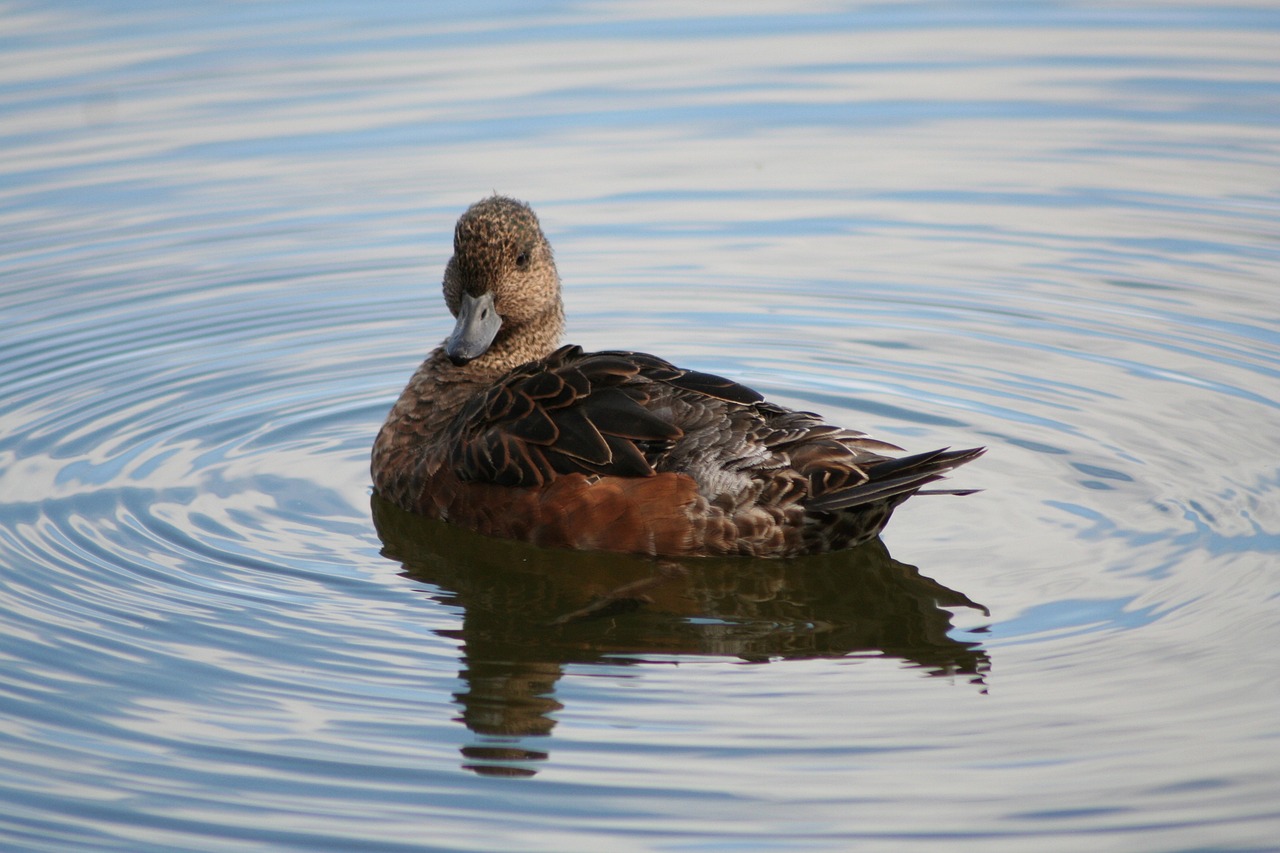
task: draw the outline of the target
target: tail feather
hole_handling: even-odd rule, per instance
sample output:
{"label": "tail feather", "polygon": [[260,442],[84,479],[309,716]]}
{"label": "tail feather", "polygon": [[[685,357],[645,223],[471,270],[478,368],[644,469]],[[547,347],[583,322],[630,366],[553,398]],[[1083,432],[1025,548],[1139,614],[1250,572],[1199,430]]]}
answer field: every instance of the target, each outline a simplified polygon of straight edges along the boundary
{"label": "tail feather", "polygon": [[974,493],[972,489],[938,489],[922,490],[924,486],[942,479],[947,472],[976,458],[985,452],[985,447],[954,451],[944,449],[883,461],[867,468],[868,479],[859,485],[819,497],[806,504],[807,509],[820,512],[835,512],[902,495],[921,494],[943,494],[964,495]]}

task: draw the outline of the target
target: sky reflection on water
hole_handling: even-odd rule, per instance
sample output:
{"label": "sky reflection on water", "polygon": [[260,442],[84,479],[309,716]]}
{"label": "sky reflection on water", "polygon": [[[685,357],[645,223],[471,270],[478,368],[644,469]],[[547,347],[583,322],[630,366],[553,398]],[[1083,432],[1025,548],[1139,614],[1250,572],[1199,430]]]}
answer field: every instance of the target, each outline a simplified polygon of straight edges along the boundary
{"label": "sky reflection on water", "polygon": [[[299,4],[168,7],[90,3],[70,10],[30,3],[1,10],[0,149],[0,651],[0,840],[13,849],[545,849],[934,849],[1268,849],[1279,831],[1275,587],[1280,266],[1280,14],[1268,4],[820,4],[680,7],[649,3],[574,6]],[[458,545],[452,532],[379,537],[368,495],[368,448],[387,407],[423,353],[448,332],[437,289],[456,215],[493,189],[533,202],[558,254],[573,341],[592,347],[635,347],[732,378],[908,447],[991,445],[962,476],[981,496],[907,504],[876,551],[834,566],[708,566],[672,584],[574,556],[532,567],[519,547]],[[641,582],[646,601],[607,592]]]}

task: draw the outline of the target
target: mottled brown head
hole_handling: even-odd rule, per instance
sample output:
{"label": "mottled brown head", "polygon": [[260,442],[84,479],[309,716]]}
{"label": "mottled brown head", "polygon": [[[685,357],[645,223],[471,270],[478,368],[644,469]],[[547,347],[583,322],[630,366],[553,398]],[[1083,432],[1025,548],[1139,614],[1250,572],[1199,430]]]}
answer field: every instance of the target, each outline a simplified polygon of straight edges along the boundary
{"label": "mottled brown head", "polygon": [[[443,283],[445,301],[458,322],[444,349],[455,364],[463,364],[486,354],[491,348],[503,345],[519,351],[524,361],[547,354],[558,339],[563,323],[559,280],[550,247],[530,206],[513,199],[496,195],[473,204],[458,220],[454,236],[454,253],[446,268]],[[549,346],[542,342],[550,337]]]}

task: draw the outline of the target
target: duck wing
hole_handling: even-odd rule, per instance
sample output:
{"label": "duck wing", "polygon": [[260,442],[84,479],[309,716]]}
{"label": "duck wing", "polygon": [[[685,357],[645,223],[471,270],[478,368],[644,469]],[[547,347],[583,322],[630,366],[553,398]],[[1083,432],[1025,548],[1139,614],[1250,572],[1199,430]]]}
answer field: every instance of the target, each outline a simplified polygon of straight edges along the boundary
{"label": "duck wing", "polygon": [[542,360],[517,368],[468,403],[451,424],[449,463],[461,480],[517,487],[545,486],[559,475],[578,473],[601,476],[644,477],[654,476],[656,460],[686,434],[674,421],[669,406],[655,405],[655,398],[668,396],[672,391],[725,404],[751,405],[763,399],[759,393],[722,377],[679,368],[653,355],[622,351],[583,352],[580,346],[564,346]]}

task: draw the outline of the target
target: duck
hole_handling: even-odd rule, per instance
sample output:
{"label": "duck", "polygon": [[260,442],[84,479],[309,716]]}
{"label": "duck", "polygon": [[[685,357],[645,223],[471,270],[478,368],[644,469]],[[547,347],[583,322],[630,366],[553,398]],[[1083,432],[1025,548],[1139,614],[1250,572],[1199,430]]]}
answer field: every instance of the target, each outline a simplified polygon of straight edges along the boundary
{"label": "duck", "polygon": [[896,508],[913,495],[966,495],[975,490],[925,488],[984,453],[985,448],[949,449],[899,456],[904,450],[860,431],[827,423],[819,415],[770,402],[760,393],[731,379],[674,365],[652,354],[622,350],[586,351],[578,345],[561,345],[565,316],[554,253],[531,206],[497,193],[472,204],[458,219],[443,276],[443,299],[455,322],[449,336],[426,356],[390,410],[371,448],[371,475],[375,494],[408,512],[536,546],[638,554],[656,557],[790,557],[849,549],[878,537]]}

